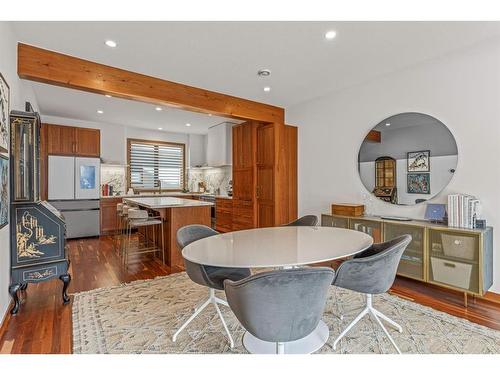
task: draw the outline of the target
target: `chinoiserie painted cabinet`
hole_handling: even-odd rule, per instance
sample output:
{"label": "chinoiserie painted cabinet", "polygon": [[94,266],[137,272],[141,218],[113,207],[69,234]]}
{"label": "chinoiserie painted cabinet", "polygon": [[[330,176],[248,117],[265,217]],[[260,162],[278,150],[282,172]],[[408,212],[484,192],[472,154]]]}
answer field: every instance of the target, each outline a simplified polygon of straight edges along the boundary
{"label": "chinoiserie painted cabinet", "polygon": [[10,153],[11,201],[10,208],[10,244],[11,274],[9,292],[14,302],[10,314],[16,314],[19,309],[19,300],[18,291],[27,289],[28,283],[38,283],[58,277],[63,282],[62,295],[64,303],[69,303],[67,289],[71,279],[68,269],[70,265],[66,255],[66,228],[64,218],[60,212],[47,202],[40,200],[40,146],[39,141],[40,121],[37,113],[12,111],[10,115],[11,146]]}

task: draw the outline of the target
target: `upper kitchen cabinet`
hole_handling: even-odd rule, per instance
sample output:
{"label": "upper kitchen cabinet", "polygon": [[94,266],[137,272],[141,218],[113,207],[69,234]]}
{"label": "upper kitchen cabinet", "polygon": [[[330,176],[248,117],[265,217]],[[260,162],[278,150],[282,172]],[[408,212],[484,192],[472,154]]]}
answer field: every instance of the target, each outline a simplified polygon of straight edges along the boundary
{"label": "upper kitchen cabinet", "polygon": [[208,166],[216,167],[230,165],[232,164],[232,131],[233,123],[226,122],[211,127],[208,131],[207,146],[207,151],[206,153]]}
{"label": "upper kitchen cabinet", "polygon": [[100,130],[96,129],[80,128],[75,128],[75,142],[76,154],[77,156],[98,157],[100,156]]}
{"label": "upper kitchen cabinet", "polygon": [[42,126],[46,126],[47,138],[47,151],[49,154],[60,155],[74,155],[75,151],[75,128],[73,127],[62,126],[56,125],[45,124]]}
{"label": "upper kitchen cabinet", "polygon": [[46,127],[47,141],[47,145],[46,149],[48,154],[54,155],[73,156],[100,157],[100,130],[93,129],[47,124],[42,125]]}
{"label": "upper kitchen cabinet", "polygon": [[203,167],[207,165],[206,156],[206,150],[207,136],[198,134],[189,134],[189,167]]}

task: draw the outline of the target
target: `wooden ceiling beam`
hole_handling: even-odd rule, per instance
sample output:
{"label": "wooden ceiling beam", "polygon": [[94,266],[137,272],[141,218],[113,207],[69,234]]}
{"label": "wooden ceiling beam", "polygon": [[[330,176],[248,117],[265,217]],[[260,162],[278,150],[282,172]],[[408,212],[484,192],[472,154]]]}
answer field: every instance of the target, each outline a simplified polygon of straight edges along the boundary
{"label": "wooden ceiling beam", "polygon": [[284,109],[279,107],[202,89],[165,80],[105,65],[25,44],[18,43],[18,74],[20,78],[99,94],[108,94],[116,97],[144,102],[159,105],[169,106],[202,113],[209,113],[221,116],[282,124],[284,120]]}

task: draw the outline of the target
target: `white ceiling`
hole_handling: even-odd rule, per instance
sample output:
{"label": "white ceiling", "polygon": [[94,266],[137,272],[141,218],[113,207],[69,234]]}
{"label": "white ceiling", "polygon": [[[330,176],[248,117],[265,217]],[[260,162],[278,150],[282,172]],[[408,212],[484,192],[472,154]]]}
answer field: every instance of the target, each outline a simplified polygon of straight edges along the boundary
{"label": "white ceiling", "polygon": [[[394,115],[382,121],[372,129],[382,131],[391,130],[409,127],[414,126],[423,126],[436,125],[443,126],[443,124],[437,119],[431,116],[430,115],[412,112],[403,113]],[[386,124],[391,124],[387,127]]]}
{"label": "white ceiling", "polygon": [[[34,82],[33,85],[42,116],[54,116],[72,119],[137,127],[157,130],[161,127],[163,131],[197,134],[206,134],[209,127],[227,121],[235,123],[239,121],[222,117],[197,113],[169,107],[161,107],[163,111],[157,111],[155,105],[129,100],[117,98],[108,98],[103,95],[96,94],[48,85]],[[186,126],[186,122],[192,125],[190,127]],[[96,112],[102,110],[102,115]]]}
{"label": "white ceiling", "polygon": [[[330,92],[352,86],[385,74],[428,60],[500,35],[500,22],[12,22],[14,30],[20,41],[64,53],[181,83],[281,106],[285,108]],[[35,90],[43,115],[63,114],[96,121],[95,108],[105,98],[93,99],[94,94],[76,93],[60,88],[51,88],[36,84]],[[159,114],[146,111],[136,115],[139,106],[127,102],[116,105],[116,111],[104,108],[107,121],[115,123],[152,121],[157,128],[156,116],[169,122],[167,111]],[[273,74],[267,78],[259,78],[255,73],[261,68],[269,68]],[[323,34],[332,28],[338,32],[334,40],[326,41]],[[103,45],[106,39],[116,40],[118,47],[113,49]],[[267,93],[263,91],[265,85],[273,89]]]}

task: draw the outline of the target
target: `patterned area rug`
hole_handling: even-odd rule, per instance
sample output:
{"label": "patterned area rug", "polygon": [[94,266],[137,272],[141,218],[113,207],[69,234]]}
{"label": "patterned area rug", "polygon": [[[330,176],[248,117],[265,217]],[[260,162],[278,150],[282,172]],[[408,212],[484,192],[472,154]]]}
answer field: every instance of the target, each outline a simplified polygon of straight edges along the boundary
{"label": "patterned area rug", "polygon": [[[207,297],[207,289],[192,283],[184,272],[152,280],[138,281],[128,284],[76,294],[73,303],[73,353],[247,353],[242,344],[243,329],[229,308],[222,306],[221,309],[235,341],[235,349],[230,348],[221,323],[213,307],[209,306],[181,333],[175,343],[170,340],[174,332],[192,313],[195,306]],[[403,333],[387,328],[403,353],[500,353],[500,332],[470,322],[388,294],[374,296],[374,306],[403,327]],[[323,319],[330,329],[330,339],[318,353],[395,353],[394,349],[379,327],[367,315],[343,338],[335,351],[332,347],[332,343],[341,331],[357,314],[362,308],[364,299],[362,295],[332,286],[328,299]],[[344,311],[345,318],[341,322],[335,315],[337,311]]]}

